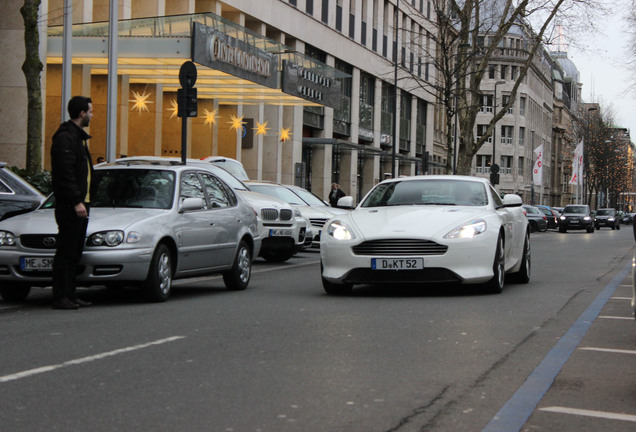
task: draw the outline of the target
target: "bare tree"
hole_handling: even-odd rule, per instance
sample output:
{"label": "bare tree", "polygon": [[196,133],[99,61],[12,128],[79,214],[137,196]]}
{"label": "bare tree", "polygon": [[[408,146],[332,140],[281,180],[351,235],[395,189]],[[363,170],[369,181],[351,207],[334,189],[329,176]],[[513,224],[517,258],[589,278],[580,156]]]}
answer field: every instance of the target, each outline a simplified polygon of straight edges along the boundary
{"label": "bare tree", "polygon": [[[461,174],[470,174],[472,160],[483,145],[491,137],[496,124],[513,104],[520,86],[523,82],[530,68],[540,68],[544,46],[548,45],[556,35],[556,26],[575,16],[588,16],[592,7],[603,7],[595,0],[432,0],[435,30],[432,36],[435,46],[430,49],[421,43],[419,50],[426,52],[427,59],[436,71],[436,79],[432,82],[422,79],[410,72],[409,67],[401,67],[401,78],[433,95],[443,108],[445,115],[446,154],[447,158],[446,171],[450,172],[451,162],[454,156],[453,129],[454,116],[457,115],[459,129],[458,133],[457,172]],[[499,106],[481,136],[475,137],[474,130],[482,96],[481,84],[493,59],[513,50],[518,61],[518,71],[506,103]],[[512,47],[504,45],[504,39],[512,30],[523,35],[524,41],[523,45]],[[417,15],[417,11],[413,7],[411,16]]]}
{"label": "bare tree", "polygon": [[42,96],[40,78],[43,67],[39,53],[38,17],[41,0],[24,0],[24,4],[20,10],[23,17],[25,29],[24,35],[25,45],[25,60],[22,66],[27,86],[28,108],[27,120],[26,167],[27,175],[35,175],[41,170],[42,124],[43,111],[42,104]]}

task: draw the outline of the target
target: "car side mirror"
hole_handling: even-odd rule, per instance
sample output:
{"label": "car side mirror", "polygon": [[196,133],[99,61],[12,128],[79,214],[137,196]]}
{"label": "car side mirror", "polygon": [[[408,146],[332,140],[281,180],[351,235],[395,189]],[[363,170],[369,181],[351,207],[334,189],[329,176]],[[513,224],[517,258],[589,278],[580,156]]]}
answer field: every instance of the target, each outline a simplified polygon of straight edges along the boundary
{"label": "car side mirror", "polygon": [[504,207],[518,207],[522,205],[522,198],[515,194],[507,194],[503,196],[503,201]]}
{"label": "car side mirror", "polygon": [[204,200],[201,198],[184,198],[181,202],[179,212],[189,211],[194,210],[199,210],[204,208]]}
{"label": "car side mirror", "polygon": [[354,201],[352,196],[344,196],[337,201],[337,207],[340,208],[351,209],[355,208]]}

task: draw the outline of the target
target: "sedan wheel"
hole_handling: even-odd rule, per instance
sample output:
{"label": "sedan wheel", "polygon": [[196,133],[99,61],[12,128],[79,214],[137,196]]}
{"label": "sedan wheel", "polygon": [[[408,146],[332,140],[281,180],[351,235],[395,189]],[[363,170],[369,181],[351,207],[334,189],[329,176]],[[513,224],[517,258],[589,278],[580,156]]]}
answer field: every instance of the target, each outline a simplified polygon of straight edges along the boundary
{"label": "sedan wheel", "polygon": [[243,290],[247,288],[250,279],[252,262],[251,253],[250,249],[245,241],[241,241],[239,245],[232,269],[224,273],[223,272],[223,277],[225,285],[228,290]]}
{"label": "sedan wheel", "polygon": [[10,282],[4,282],[0,288],[0,295],[2,299],[8,302],[21,302],[25,300],[28,296],[32,287],[20,283]]}
{"label": "sedan wheel", "polygon": [[530,239],[529,234],[526,234],[523,250],[522,261],[520,268],[518,272],[514,274],[516,281],[520,283],[528,283],[530,279],[531,273],[531,252]]}
{"label": "sedan wheel", "polygon": [[489,293],[496,294],[500,293],[503,291],[505,276],[505,252],[503,240],[500,234],[498,239],[493,266],[493,277],[485,286],[485,291]]}
{"label": "sedan wheel", "polygon": [[154,252],[147,278],[144,284],[144,289],[147,300],[154,302],[162,302],[167,300],[171,291],[172,279],[172,258],[169,248],[164,244],[159,244]]}
{"label": "sedan wheel", "polygon": [[[347,295],[351,293],[353,286],[352,284],[336,284],[329,281],[321,276],[322,283],[324,291],[328,294],[335,295]],[[321,262],[321,274],[322,276],[323,266]]]}

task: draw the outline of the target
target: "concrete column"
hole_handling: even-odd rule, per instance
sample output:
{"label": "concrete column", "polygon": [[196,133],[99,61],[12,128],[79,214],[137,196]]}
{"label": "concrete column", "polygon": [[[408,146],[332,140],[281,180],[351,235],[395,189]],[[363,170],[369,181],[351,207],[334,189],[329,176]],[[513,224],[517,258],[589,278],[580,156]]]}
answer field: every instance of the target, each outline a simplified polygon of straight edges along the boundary
{"label": "concrete column", "polygon": [[[119,113],[119,125],[118,129],[119,135],[119,155],[128,155],[128,134],[129,120],[128,97],[130,89],[130,79],[129,75],[122,75],[119,80],[120,82],[120,96],[118,97]],[[152,154],[161,156],[161,146],[159,146],[159,150],[155,149],[155,153]],[[159,96],[156,101],[159,103]],[[160,109],[158,113],[162,113]]]}
{"label": "concrete column", "polygon": [[[155,127],[154,142],[154,146],[153,155],[161,155],[162,139],[163,113],[163,84],[156,84],[155,109]],[[124,153],[122,148],[122,153]]]}

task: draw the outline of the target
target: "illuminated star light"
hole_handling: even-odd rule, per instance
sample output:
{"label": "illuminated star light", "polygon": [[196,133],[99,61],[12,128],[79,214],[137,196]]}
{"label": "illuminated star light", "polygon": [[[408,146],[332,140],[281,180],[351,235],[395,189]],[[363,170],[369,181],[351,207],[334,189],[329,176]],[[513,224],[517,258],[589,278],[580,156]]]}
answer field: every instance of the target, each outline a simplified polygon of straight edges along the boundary
{"label": "illuminated star light", "polygon": [[227,122],[231,125],[230,129],[233,130],[238,130],[243,128],[243,125],[247,122],[243,122],[243,120],[244,116],[238,117],[231,115],[231,121]]}
{"label": "illuminated star light", "polygon": [[268,122],[266,121],[262,123],[257,122],[256,124],[256,128],[254,128],[254,131],[255,129],[257,137],[259,135],[266,135],[269,128],[267,128],[267,126]]}
{"label": "illuminated star light", "polygon": [[217,115],[218,111],[217,109],[213,109],[212,111],[207,110],[209,109],[204,109],[204,114],[203,116],[205,120],[203,125],[208,125],[212,126],[212,125],[216,124],[216,120],[218,117]]}
{"label": "illuminated star light", "polygon": [[173,98],[170,102],[170,108],[166,109],[171,113],[170,117],[171,119],[177,117],[178,115],[178,104],[176,100],[174,99]]}
{"label": "illuminated star light", "polygon": [[153,102],[147,100],[151,95],[150,93],[146,94],[145,92],[142,94],[133,91],[133,99],[129,100],[129,102],[133,102],[134,104],[131,109],[131,111],[136,110],[140,113],[143,111],[149,112],[148,105]]}
{"label": "illuminated star light", "polygon": [[290,139],[291,134],[290,131],[291,128],[281,128],[281,130],[278,134],[280,137],[281,142],[284,142]]}

